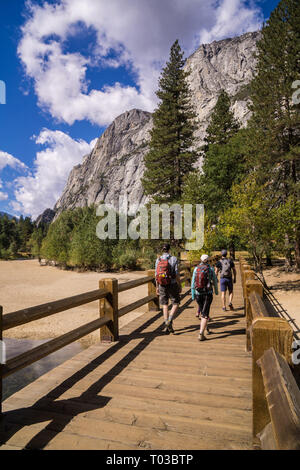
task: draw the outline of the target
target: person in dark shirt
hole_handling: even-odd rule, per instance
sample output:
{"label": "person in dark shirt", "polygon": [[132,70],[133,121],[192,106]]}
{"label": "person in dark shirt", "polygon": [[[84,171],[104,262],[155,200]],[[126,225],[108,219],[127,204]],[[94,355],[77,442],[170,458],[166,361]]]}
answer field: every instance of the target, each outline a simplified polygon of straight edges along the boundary
{"label": "person in dark shirt", "polygon": [[[177,312],[179,307],[180,301],[181,286],[180,275],[177,257],[171,256],[169,252],[171,248],[169,244],[164,244],[162,251],[162,255],[156,261],[155,267],[156,279],[156,292],[160,300],[160,304],[163,308],[164,322],[165,322],[163,330],[164,334],[174,333],[173,322],[173,317]],[[172,273],[172,277],[168,285],[160,285],[157,280],[159,262],[162,260],[168,260],[169,267]],[[172,303],[172,308],[169,314],[168,305],[170,299]]]}
{"label": "person in dark shirt", "polygon": [[227,288],[229,293],[229,306],[230,310],[235,310],[232,304],[233,296],[233,284],[236,283],[236,271],[234,262],[229,258],[227,258],[227,250],[222,250],[221,254],[222,258],[216,263],[216,268],[215,270],[217,277],[220,271],[220,287],[222,298],[223,311],[226,311],[226,294]]}

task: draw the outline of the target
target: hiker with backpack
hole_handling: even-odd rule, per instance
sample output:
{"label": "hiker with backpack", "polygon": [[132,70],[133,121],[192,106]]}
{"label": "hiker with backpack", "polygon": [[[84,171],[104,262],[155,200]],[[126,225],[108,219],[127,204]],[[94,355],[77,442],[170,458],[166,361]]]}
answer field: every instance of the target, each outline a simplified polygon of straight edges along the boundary
{"label": "hiker with backpack", "polygon": [[[160,299],[160,303],[163,307],[164,325],[163,332],[167,334],[174,333],[173,324],[173,318],[179,308],[181,288],[180,276],[178,268],[178,261],[176,257],[170,255],[170,244],[165,244],[162,250],[162,254],[156,261],[155,269],[156,277],[156,292]],[[172,307],[169,315],[168,305],[170,299],[172,303]]]}
{"label": "hiker with backpack", "polygon": [[211,332],[207,326],[209,319],[210,308],[213,300],[213,290],[217,296],[218,294],[218,284],[214,269],[208,263],[209,259],[208,255],[205,254],[201,256],[201,263],[194,269],[191,286],[192,298],[193,300],[196,299],[199,308],[198,312],[200,312],[201,316],[200,330],[199,335],[199,341],[204,341],[206,338],[204,334],[206,329],[208,335]]}
{"label": "hiker with backpack", "polygon": [[222,257],[216,264],[216,276],[220,271],[220,288],[222,295],[222,299],[223,311],[226,311],[226,294],[227,288],[229,293],[229,306],[230,310],[235,310],[232,304],[233,296],[233,286],[236,282],[236,272],[235,265],[232,259],[227,258],[227,250],[223,249],[221,253]]}

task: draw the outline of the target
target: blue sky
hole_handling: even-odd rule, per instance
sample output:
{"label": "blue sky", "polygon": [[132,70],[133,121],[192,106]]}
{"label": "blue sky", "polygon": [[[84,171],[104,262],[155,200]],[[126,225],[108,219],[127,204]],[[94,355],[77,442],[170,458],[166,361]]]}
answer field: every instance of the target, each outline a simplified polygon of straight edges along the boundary
{"label": "blue sky", "polygon": [[53,0],[49,1],[2,0],[0,22],[1,57],[0,80],[6,83],[6,104],[0,104],[0,210],[17,215],[23,214],[35,217],[48,207],[53,207],[65,184],[69,173],[73,166],[81,162],[83,156],[91,151],[96,139],[113,119],[123,112],[134,107],[152,111],[156,104],[155,90],[161,67],[167,59],[171,44],[178,38],[188,57],[201,43],[233,36],[257,29],[279,2],[278,0],[253,1],[235,0],[163,0],[80,0]]}

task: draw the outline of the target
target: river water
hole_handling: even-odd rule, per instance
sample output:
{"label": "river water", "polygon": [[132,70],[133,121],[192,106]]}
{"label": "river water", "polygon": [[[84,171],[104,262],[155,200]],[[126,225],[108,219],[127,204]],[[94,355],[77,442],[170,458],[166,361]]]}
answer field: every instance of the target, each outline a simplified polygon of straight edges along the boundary
{"label": "river water", "polygon": [[[56,367],[77,354],[84,349],[80,343],[75,342],[29,366],[11,375],[3,380],[3,400],[4,400],[29,384],[42,375]],[[38,340],[16,339],[10,339],[4,338],[4,342],[6,347],[6,360],[12,358],[46,342],[50,340]]]}

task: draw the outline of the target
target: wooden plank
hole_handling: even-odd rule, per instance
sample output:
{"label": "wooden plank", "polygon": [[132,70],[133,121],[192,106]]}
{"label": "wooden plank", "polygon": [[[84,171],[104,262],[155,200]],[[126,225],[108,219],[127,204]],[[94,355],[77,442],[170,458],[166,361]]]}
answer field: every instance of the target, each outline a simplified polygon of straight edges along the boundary
{"label": "wooden plank", "polygon": [[49,316],[54,314],[86,304],[105,297],[108,293],[106,289],[99,289],[84,293],[74,296],[48,303],[41,305],[28,308],[18,311],[6,314],[3,318],[3,331]]}
{"label": "wooden plank", "polygon": [[[113,422],[117,424],[131,424],[135,416],[134,425],[143,428],[148,427],[151,421],[154,428],[158,418],[164,418],[164,421],[170,423],[172,419],[177,431],[184,432],[181,426],[182,422],[189,423],[189,429],[193,429],[192,434],[194,431],[195,421],[203,423],[203,427],[207,425],[209,430],[217,428],[226,428],[240,430],[242,434],[251,435],[250,425],[251,421],[251,412],[220,407],[216,410],[215,408],[206,406],[192,406],[193,413],[187,409],[192,405],[185,405],[185,409],[174,402],[166,400],[158,402],[155,407],[152,406],[153,402],[147,401],[143,404],[142,400],[137,400],[137,407],[131,402],[129,407],[123,406],[123,402],[122,397],[118,404],[115,399],[113,406],[109,403],[106,407],[96,407],[91,403],[87,403],[83,397],[82,401],[78,400],[60,400],[55,401],[45,400],[37,407],[29,407],[21,416],[15,409],[7,410],[5,417],[5,423],[29,425],[35,422],[48,422],[55,420],[57,424],[81,416],[88,419]],[[187,425],[184,429],[188,434]],[[105,424],[103,427],[105,432]]]}
{"label": "wooden plank", "polygon": [[[44,412],[40,410],[30,409],[20,417],[16,414],[11,415],[14,422],[9,422],[9,414],[6,426],[11,428],[17,424],[28,427],[31,437],[35,428],[40,430],[43,422],[48,431],[59,432],[63,440],[61,431],[78,435],[111,440],[115,439],[130,445],[136,445],[147,436],[147,441],[151,443],[151,448],[158,444],[159,433],[167,434],[169,443],[172,437],[177,441],[176,448],[183,444],[181,439],[185,438],[185,445],[189,447],[189,443],[195,444],[200,435],[206,446],[213,448],[221,441],[238,442],[249,441],[250,430],[241,421],[237,424],[229,423],[213,422],[209,419],[190,417],[166,415],[163,411],[159,413],[143,412],[136,410],[120,410],[119,414],[107,409],[106,413],[101,410],[95,410],[95,416],[91,410],[88,417],[83,414],[85,406],[82,402],[81,407],[72,410],[70,415],[54,412],[54,408]],[[59,401],[56,408],[59,409]],[[11,444],[11,440],[6,443]]]}
{"label": "wooden plank", "polygon": [[[258,362],[260,368],[262,373],[268,407],[271,419],[273,434],[277,450],[300,450],[300,391],[286,360],[272,348],[271,348],[264,353]],[[268,448],[264,442],[262,448]]]}
{"label": "wooden plank", "polygon": [[3,367],[3,376],[4,378],[33,363],[64,347],[69,344],[89,334],[110,321],[110,318],[106,317],[101,318],[93,321],[61,336],[28,351],[7,361],[7,362]]}
{"label": "wooden plank", "polygon": [[[9,430],[12,436],[7,444],[12,446],[17,445],[27,449],[59,450],[64,449],[93,449],[97,450],[121,448],[125,449],[154,450],[160,449],[165,450],[172,449],[176,450],[189,449],[205,449],[209,450],[228,449],[249,449],[248,437],[246,433],[240,437],[238,430],[227,427],[209,431],[209,422],[203,430],[195,423],[194,427],[198,431],[191,434],[170,429],[164,422],[157,417],[153,427],[152,421],[147,429],[133,424],[128,425],[105,421],[87,419],[80,416],[65,425],[62,430],[62,425],[53,421],[46,427],[45,423],[36,424],[20,428],[18,425],[11,426]],[[94,441],[94,447],[91,446]]]}

